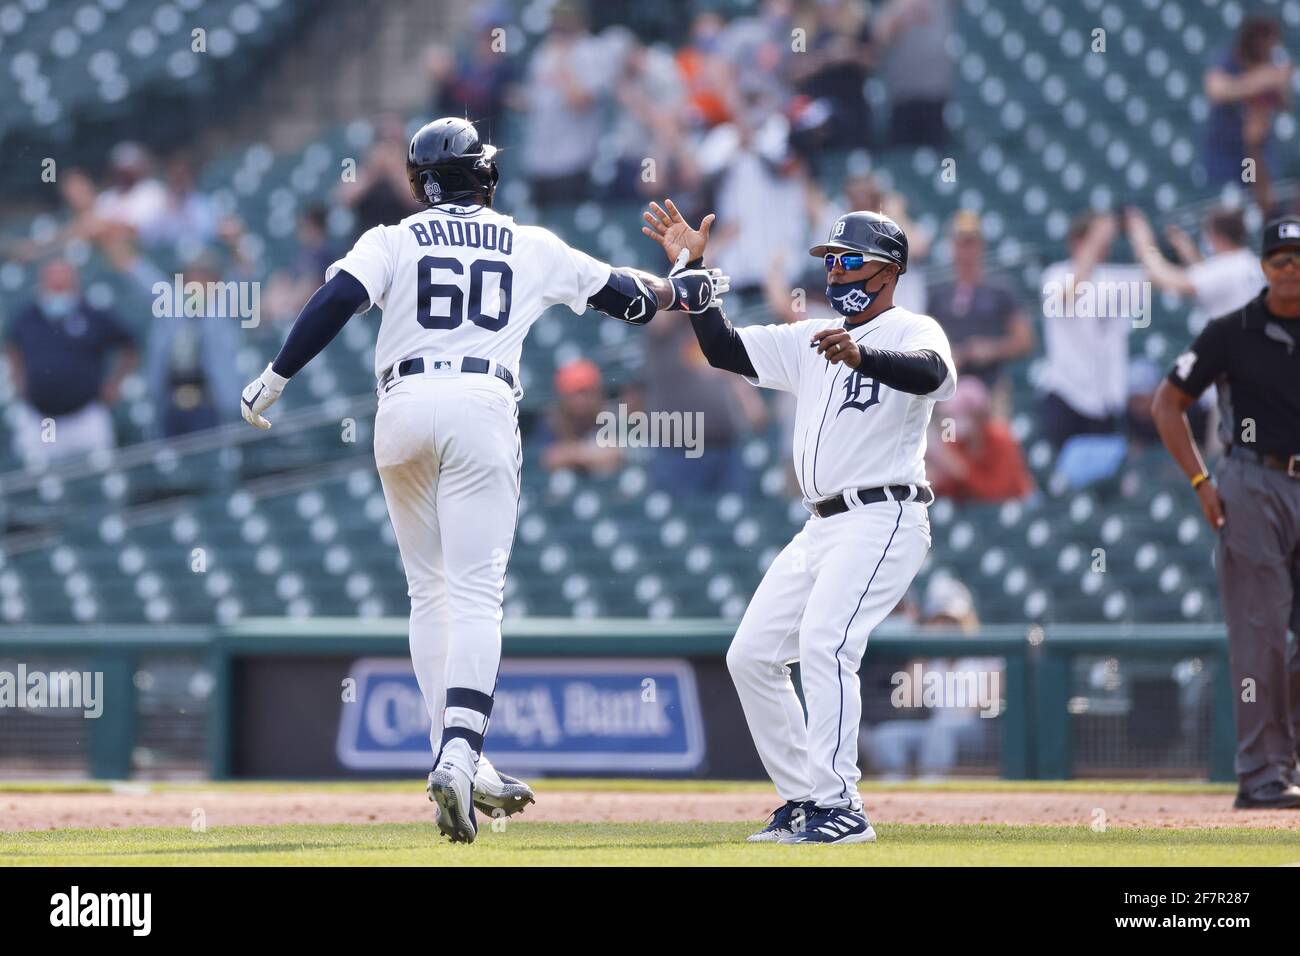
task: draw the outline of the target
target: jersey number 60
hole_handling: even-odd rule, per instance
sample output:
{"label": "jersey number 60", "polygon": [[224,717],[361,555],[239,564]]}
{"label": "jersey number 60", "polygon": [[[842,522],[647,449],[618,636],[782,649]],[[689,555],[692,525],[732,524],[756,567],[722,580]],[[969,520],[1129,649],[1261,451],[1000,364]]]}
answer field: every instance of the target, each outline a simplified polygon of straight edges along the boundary
{"label": "jersey number 60", "polygon": [[[464,275],[464,267],[460,260],[452,258],[425,256],[418,263],[417,315],[420,325],[428,329],[455,329],[466,319],[488,331],[495,332],[505,327],[509,319],[513,274],[507,263],[494,260],[475,260],[469,267],[470,284],[467,307],[463,289],[457,284],[432,282],[432,270],[441,269],[459,275]],[[498,275],[499,293],[495,317],[484,315],[482,310],[483,278],[485,273],[494,273]],[[436,299],[448,299],[447,315],[434,315],[433,303]]]}

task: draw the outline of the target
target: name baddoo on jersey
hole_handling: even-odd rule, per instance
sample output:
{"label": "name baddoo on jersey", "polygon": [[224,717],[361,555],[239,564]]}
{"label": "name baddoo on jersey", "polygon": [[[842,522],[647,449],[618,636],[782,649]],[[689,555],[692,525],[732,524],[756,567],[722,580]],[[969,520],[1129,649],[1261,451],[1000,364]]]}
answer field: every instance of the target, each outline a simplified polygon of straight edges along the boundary
{"label": "name baddoo on jersey", "polygon": [[480,223],[476,221],[446,220],[433,219],[426,222],[410,223],[409,227],[420,246],[456,246],[496,251],[508,256],[513,250],[513,234],[511,228],[493,223]]}

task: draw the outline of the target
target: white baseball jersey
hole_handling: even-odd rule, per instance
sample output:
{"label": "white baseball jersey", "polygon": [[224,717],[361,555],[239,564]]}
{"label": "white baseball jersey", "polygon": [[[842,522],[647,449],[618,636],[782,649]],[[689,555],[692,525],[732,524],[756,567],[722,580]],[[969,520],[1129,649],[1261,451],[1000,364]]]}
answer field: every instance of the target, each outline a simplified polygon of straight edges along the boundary
{"label": "white baseball jersey", "polygon": [[804,497],[813,502],[852,489],[899,484],[926,485],[924,462],[927,429],[935,402],[951,398],[956,388],[955,367],[947,337],[935,319],[895,306],[860,326],[847,326],[855,343],[895,351],[932,350],[942,357],[949,371],[941,387],[927,396],[899,392],[843,364],[831,364],[809,344],[814,333],[843,325],[841,318],[808,319],[792,324],[751,326],[737,329],[758,377],[749,381],[759,386],[789,391],[796,395],[796,415],[793,433],[793,463]]}
{"label": "white baseball jersey", "polygon": [[377,378],[400,360],[417,356],[469,356],[493,360],[518,374],[522,346],[528,330],[547,308],[561,303],[580,314],[587,310],[586,300],[608,283],[610,266],[570,247],[545,228],[517,224],[512,218],[482,206],[440,205],[411,215],[396,225],[378,225],[363,234],[349,253],[329,266],[326,281],[342,269],[357,279],[366,290],[371,304],[384,310],[374,358]]}

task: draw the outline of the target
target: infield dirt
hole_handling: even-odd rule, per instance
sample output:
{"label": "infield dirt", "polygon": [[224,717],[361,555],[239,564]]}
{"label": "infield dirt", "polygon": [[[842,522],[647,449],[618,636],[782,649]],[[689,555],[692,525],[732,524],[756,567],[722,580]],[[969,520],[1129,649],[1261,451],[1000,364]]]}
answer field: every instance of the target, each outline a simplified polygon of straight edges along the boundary
{"label": "infield dirt", "polygon": [[[262,791],[251,789],[124,790],[97,793],[25,792],[0,793],[0,831],[136,827],[188,827],[200,809],[208,826],[268,825],[290,823],[398,823],[431,821],[433,812],[416,781],[408,792],[387,787],[373,791],[316,789]],[[864,794],[866,812],[876,823],[1056,825],[1093,826],[1100,820],[1107,827],[1149,827],[1177,829],[1243,827],[1300,830],[1300,811],[1233,811],[1231,794],[1064,791],[1009,792],[894,790]],[[778,802],[774,795],[760,792],[622,792],[543,789],[521,819],[553,823],[730,821],[763,820]]]}

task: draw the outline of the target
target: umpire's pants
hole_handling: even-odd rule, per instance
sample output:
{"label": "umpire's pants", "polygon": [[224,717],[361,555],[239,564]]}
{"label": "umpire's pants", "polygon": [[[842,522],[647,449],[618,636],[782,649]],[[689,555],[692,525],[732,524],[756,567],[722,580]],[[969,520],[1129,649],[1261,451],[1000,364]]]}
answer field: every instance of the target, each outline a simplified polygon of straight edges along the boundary
{"label": "umpire's pants", "polygon": [[1224,457],[1217,468],[1217,485],[1227,519],[1216,544],[1216,565],[1228,634],[1238,744],[1234,768],[1244,789],[1252,789],[1273,779],[1289,780],[1296,771],[1297,724],[1300,720],[1300,659],[1294,638],[1288,643],[1287,630],[1300,635],[1300,481],[1241,458]]}

